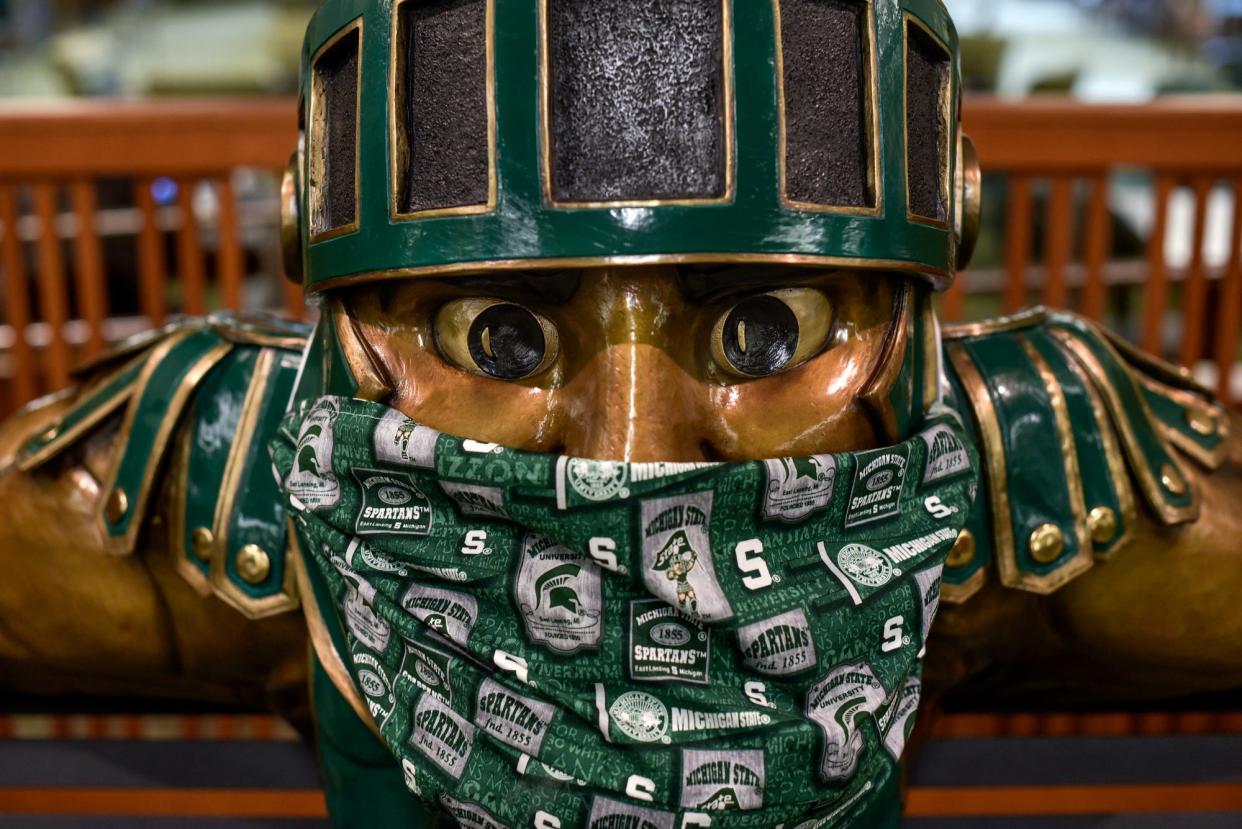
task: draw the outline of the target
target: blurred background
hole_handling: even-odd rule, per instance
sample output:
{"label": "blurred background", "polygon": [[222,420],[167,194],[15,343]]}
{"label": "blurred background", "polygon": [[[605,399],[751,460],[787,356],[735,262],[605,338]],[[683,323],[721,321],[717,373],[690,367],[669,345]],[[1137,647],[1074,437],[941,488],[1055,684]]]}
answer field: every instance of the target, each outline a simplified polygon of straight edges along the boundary
{"label": "blurred background", "polygon": [[[71,382],[73,366],[119,339],[175,317],[229,307],[306,316],[300,289],[282,277],[279,239],[279,180],[295,141],[294,108],[302,33],[316,3],[304,0],[0,0],[0,414]],[[962,37],[966,129],[976,140],[985,172],[983,233],[972,265],[940,303],[946,320],[979,319],[1041,302],[1101,319],[1149,350],[1186,365],[1230,401],[1242,401],[1242,0],[946,0]],[[911,775],[911,829],[1010,827],[1045,829],[1242,826],[1242,718],[1237,701],[1191,701],[1167,710],[1086,713],[951,711],[937,718]],[[0,699],[0,827],[221,826],[324,826],[313,766],[290,728],[253,712],[164,710],[97,702]]]}
{"label": "blurred background", "polygon": [[[1192,365],[1201,379],[1234,399],[1242,399],[1242,374],[1232,371],[1238,343],[1229,270],[1236,237],[1237,134],[1238,91],[1242,86],[1242,0],[946,0],[962,37],[967,130],[977,139],[986,175],[983,233],[970,272],[943,308],[946,319],[981,318],[1037,301],[1068,306],[1104,320],[1150,349]],[[18,342],[12,325],[25,325],[30,347],[45,360],[8,395],[9,402],[58,385],[72,361],[167,314],[236,305],[297,311],[301,299],[278,278],[277,219],[279,174],[292,142],[281,129],[296,92],[301,34],[316,4],[311,0],[0,0],[0,107],[46,115],[73,101],[105,122],[78,121],[73,129],[104,130],[93,158],[109,170],[15,158],[26,147],[48,146],[29,122],[22,142],[0,146],[0,177],[28,179],[8,192],[22,250],[9,256],[31,275],[52,267],[70,281],[85,266],[81,287],[61,298],[31,284],[30,308],[8,314],[0,331],[0,387],[22,369],[3,362]],[[189,156],[163,170],[131,158],[156,140],[143,121],[163,125],[162,141],[183,143]],[[226,135],[254,135],[248,147],[211,154],[202,125]],[[90,187],[39,193],[26,186],[36,174],[65,182],[89,172]],[[63,252],[39,250],[40,209],[57,232]],[[139,141],[131,144],[107,113],[123,111]],[[98,239],[78,240],[77,225],[93,225]],[[105,280],[102,296],[90,297],[89,283]],[[87,142],[60,152],[93,154]],[[64,134],[54,118],[40,128]],[[1114,117],[1117,105],[1127,108],[1130,120]],[[1132,110],[1165,105],[1143,117]],[[1024,106],[1043,119],[1031,123]]]}
{"label": "blurred background", "polygon": [[[296,90],[300,37],[316,3],[309,0],[0,0],[0,94],[6,97],[288,95]],[[1242,3],[1237,0],[946,0],[963,40],[963,69],[969,89],[1011,98],[1058,93],[1092,101],[1140,102],[1171,93],[1208,93],[1230,91],[1242,86]]]}

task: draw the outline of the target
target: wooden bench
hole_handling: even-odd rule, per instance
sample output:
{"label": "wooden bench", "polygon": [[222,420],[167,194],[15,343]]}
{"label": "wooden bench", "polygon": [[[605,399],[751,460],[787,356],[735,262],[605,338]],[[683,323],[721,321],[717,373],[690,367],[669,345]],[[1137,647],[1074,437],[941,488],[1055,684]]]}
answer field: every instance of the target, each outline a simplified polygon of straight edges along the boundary
{"label": "wooden bench", "polygon": [[[276,188],[297,138],[293,104],[282,100],[258,103],[73,104],[54,108],[0,108],[0,267],[3,271],[4,300],[0,323],[0,351],[6,358],[0,373],[7,388],[6,410],[69,383],[71,367],[80,359],[96,355],[113,336],[160,323],[171,313],[200,314],[218,308],[241,309],[246,278],[243,230],[254,224],[265,229],[270,262],[279,263]],[[260,216],[241,215],[234,183],[241,171],[264,173],[270,183]],[[286,313],[302,315],[301,291],[270,272],[264,278],[278,283]],[[122,295],[137,295],[137,304],[124,319],[115,316]],[[119,206],[100,206],[100,189],[114,196],[122,190]],[[119,250],[121,267],[107,267],[104,242],[109,250]],[[194,197],[207,190],[210,211],[198,211]],[[206,254],[216,263],[212,273],[206,271]],[[127,244],[133,260],[124,259]]]}
{"label": "wooden bench", "polygon": [[[974,268],[944,298],[942,316],[951,321],[967,316],[967,292],[986,289],[1000,293],[997,310],[1009,313],[1033,302],[1076,310],[1094,319],[1117,323],[1145,349],[1191,367],[1205,362],[1223,398],[1238,400],[1237,381],[1231,389],[1229,379],[1238,361],[1242,298],[1242,133],[1242,97],[1171,100],[1145,106],[1095,106],[1055,100],[1012,103],[970,98],[964,110],[964,128],[976,143],[985,173],[1006,179],[1006,203],[983,205],[1003,229],[1000,276],[989,285]],[[1120,206],[1151,212],[1152,226],[1139,262],[1127,263],[1114,260],[1113,213]],[[1190,194],[1188,262],[1182,267],[1170,267],[1167,248],[1171,203],[1183,192]],[[1122,205],[1110,197],[1110,185],[1124,175],[1149,183]],[[1223,262],[1209,264],[1206,243],[1212,218],[1227,249]],[[1138,289],[1137,318],[1132,321],[1109,303],[1129,298]],[[1181,341],[1170,343],[1170,311]],[[1036,250],[1034,229],[1042,230],[1042,245]],[[1036,193],[1042,197],[1043,214],[1036,213]]]}
{"label": "wooden bench", "polygon": [[[293,102],[283,100],[258,103],[90,104],[51,109],[0,109],[0,268],[4,287],[0,323],[0,411],[67,384],[74,361],[97,354],[112,337],[159,323],[171,314],[243,307],[248,285],[266,282],[269,309],[302,315],[302,293],[279,275],[277,183],[296,140]],[[1145,347],[1188,364],[1214,367],[1222,394],[1238,360],[1242,296],[1242,107],[1236,100],[1195,99],[1136,107],[1100,107],[1058,102],[1007,103],[971,98],[965,107],[965,124],[1002,199],[985,205],[999,231],[1000,248],[942,298],[942,314],[949,320],[1016,309],[1035,300],[1118,323]],[[944,787],[917,785],[910,801],[913,813],[926,819],[974,814],[1094,814],[1124,811],[1242,811],[1242,786]],[[957,714],[937,721],[936,740],[1039,738],[1062,740],[1161,735],[1242,735],[1238,713],[1148,713],[1108,714]],[[1153,225],[1136,262],[1114,258],[1114,183],[1120,175],[1151,183],[1135,197],[1148,200]],[[134,802],[151,800],[130,792],[120,802],[38,797],[0,787],[0,811],[131,815]],[[1189,203],[1190,253],[1184,266],[1171,267],[1166,256],[1171,203]],[[1225,257],[1213,263],[1205,253],[1214,211],[1224,210]],[[236,181],[257,171],[267,195],[249,202],[238,200]],[[308,792],[279,814],[290,817],[322,814],[319,796]],[[272,816],[272,812],[216,798],[216,814]],[[1169,311],[1188,335],[1168,348]],[[72,738],[72,727],[48,720],[53,738]],[[268,267],[247,268],[247,256],[266,250]],[[164,814],[188,814],[194,810],[174,798]],[[100,204],[101,191],[125,193],[117,205]],[[194,194],[206,192],[210,209],[199,210]],[[13,738],[0,717],[0,740]]]}

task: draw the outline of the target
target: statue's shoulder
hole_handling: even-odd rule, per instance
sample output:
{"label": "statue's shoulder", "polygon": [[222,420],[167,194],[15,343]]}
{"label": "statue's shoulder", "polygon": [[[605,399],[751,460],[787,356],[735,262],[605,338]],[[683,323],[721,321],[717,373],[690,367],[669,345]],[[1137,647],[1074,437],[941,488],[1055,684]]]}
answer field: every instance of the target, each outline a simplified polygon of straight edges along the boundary
{"label": "statue's shoulder", "polygon": [[124,343],[76,372],[79,385],[54,425],[22,443],[11,463],[31,474],[53,469],[93,435],[110,434],[95,516],[99,536],[107,553],[131,556],[145,533],[167,532],[167,547],[180,574],[203,594],[214,594],[251,618],[270,616],[299,606],[292,571],[287,565],[287,526],[267,447],[283,417],[300,368],[309,328],[267,316],[222,314],[175,323]]}
{"label": "statue's shoulder", "polygon": [[1199,518],[1199,485],[1228,457],[1230,420],[1224,408],[1184,370],[1147,355],[1103,328],[1075,314],[1036,309],[1017,316],[975,324],[946,327],[943,335],[947,378],[954,401],[979,445],[985,468],[975,509],[946,569],[943,594],[947,602],[962,602],[980,588],[991,568],[1004,586],[1048,594],[1124,548],[1142,528],[1140,510],[1159,525],[1177,525]]}

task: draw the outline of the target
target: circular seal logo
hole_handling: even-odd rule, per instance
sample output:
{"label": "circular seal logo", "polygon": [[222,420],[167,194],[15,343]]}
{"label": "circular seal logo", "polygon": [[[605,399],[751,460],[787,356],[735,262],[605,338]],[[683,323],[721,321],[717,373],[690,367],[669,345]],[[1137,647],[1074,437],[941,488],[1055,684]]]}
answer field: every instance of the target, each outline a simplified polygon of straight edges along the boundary
{"label": "circular seal logo", "polygon": [[620,494],[625,495],[624,487],[628,476],[627,465],[619,462],[582,459],[571,459],[567,466],[566,476],[569,484],[581,497],[591,501],[604,501]]}
{"label": "circular seal logo", "polygon": [[660,700],[648,693],[639,691],[629,691],[618,697],[609,708],[609,713],[617,727],[623,734],[639,742],[656,742],[667,735],[669,720],[667,708]]}
{"label": "circular seal logo", "polygon": [[415,670],[419,678],[429,686],[440,686],[440,678],[436,672],[428,665],[424,661],[420,661],[415,664]]}
{"label": "circular seal logo", "polygon": [[876,473],[869,478],[864,486],[870,491],[875,491],[889,484],[894,478],[893,470],[885,469]]}
{"label": "circular seal logo", "polygon": [[376,697],[380,697],[386,694],[386,687],[382,679],[375,673],[369,670],[363,669],[358,674],[359,684],[364,692],[369,696]]}
{"label": "circular seal logo", "polygon": [[666,622],[657,625],[652,629],[650,635],[652,640],[664,645],[673,646],[682,646],[689,642],[691,638],[690,632],[684,626],[674,622]]}
{"label": "circular seal logo", "polygon": [[383,572],[396,573],[402,576],[408,575],[408,571],[403,567],[371,549],[368,545],[361,545],[361,556],[364,562],[374,569]]}
{"label": "circular seal logo", "polygon": [[862,544],[848,544],[842,548],[838,554],[838,564],[847,575],[857,583],[870,587],[879,587],[890,581],[893,576],[892,564],[879,552]]}
{"label": "circular seal logo", "polygon": [[409,502],[412,497],[408,491],[401,487],[393,485],[381,487],[377,494],[381,501],[391,506],[399,506]]}

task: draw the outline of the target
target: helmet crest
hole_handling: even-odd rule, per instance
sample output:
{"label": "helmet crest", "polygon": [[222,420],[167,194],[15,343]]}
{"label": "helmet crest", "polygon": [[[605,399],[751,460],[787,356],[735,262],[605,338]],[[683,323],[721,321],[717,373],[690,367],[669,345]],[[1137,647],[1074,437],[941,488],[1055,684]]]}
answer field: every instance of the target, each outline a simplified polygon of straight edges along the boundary
{"label": "helmet crest", "polygon": [[940,0],[687,0],[655,4],[641,0],[327,0],[309,26],[304,51],[303,94],[304,151],[291,176],[299,182],[293,251],[310,291],[377,278],[618,263],[766,262],[906,271],[926,276],[943,288],[955,274],[963,226],[958,114],[957,34]]}

